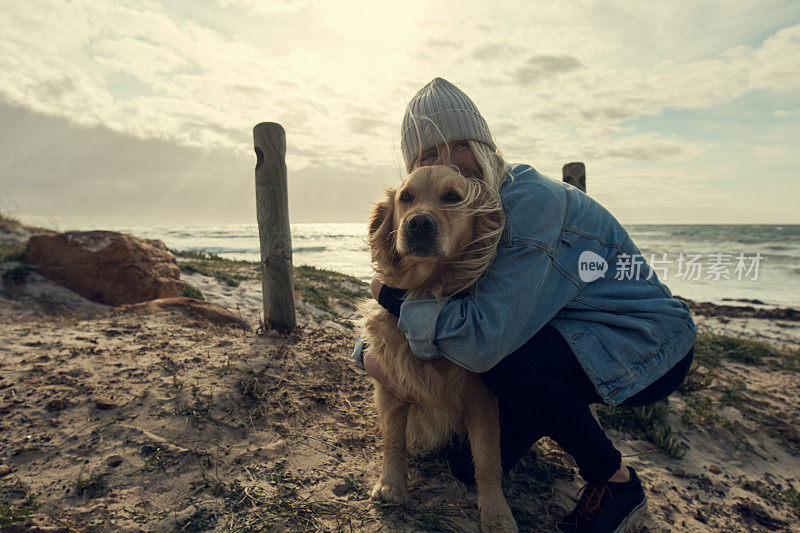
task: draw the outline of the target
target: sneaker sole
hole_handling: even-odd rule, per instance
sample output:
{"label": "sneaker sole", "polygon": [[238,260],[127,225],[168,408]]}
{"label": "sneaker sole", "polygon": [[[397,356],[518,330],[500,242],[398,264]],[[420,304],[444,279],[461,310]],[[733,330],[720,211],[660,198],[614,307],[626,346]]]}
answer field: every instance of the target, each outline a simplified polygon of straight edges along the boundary
{"label": "sneaker sole", "polygon": [[647,498],[645,498],[638,506],[634,508],[616,529],[611,533],[624,533],[631,527],[642,524],[641,523],[645,517],[647,510]]}

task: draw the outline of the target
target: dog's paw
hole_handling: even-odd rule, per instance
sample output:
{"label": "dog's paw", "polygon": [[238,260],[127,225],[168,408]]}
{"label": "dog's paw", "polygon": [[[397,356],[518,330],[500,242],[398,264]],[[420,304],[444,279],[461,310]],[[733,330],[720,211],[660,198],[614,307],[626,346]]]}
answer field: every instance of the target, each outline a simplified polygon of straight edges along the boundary
{"label": "dog's paw", "polygon": [[483,533],[518,533],[518,528],[509,507],[506,503],[498,508],[483,510],[481,512],[481,529]]}
{"label": "dog's paw", "polygon": [[406,505],[410,502],[410,498],[407,487],[403,484],[380,481],[379,480],[374,487],[371,495],[373,499],[394,503],[402,505]]}

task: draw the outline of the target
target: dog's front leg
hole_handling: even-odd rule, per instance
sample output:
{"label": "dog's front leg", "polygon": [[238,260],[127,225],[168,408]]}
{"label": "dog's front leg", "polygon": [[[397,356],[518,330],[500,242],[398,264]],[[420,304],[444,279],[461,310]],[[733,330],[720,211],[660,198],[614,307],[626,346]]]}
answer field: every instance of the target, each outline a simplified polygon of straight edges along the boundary
{"label": "dog's front leg", "polygon": [[481,527],[484,532],[518,532],[517,526],[502,490],[502,476],[499,417],[496,398],[482,384],[475,387],[475,398],[469,405],[466,417],[466,424],[473,457],[481,523]]}
{"label": "dog's front leg", "polygon": [[380,427],[384,443],[383,449],[384,453],[380,479],[373,489],[372,498],[390,501],[404,505],[410,501],[407,485],[406,426],[409,404],[400,400],[381,384],[376,381],[375,403],[377,408]]}

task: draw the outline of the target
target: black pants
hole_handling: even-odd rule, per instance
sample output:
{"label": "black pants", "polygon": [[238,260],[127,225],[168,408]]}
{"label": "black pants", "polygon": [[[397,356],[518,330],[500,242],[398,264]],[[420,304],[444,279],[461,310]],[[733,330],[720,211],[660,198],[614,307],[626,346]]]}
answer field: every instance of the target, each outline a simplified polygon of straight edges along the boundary
{"label": "black pants", "polygon": [[[620,468],[621,456],[592,415],[589,408],[590,404],[603,402],[569,346],[557,330],[548,324],[518,349],[489,371],[481,374],[483,381],[498,399],[500,415],[502,464],[504,472],[508,472],[540,437],[547,436],[554,440],[575,459],[582,477],[588,482],[604,482]],[[638,406],[649,405],[665,398],[679,387],[688,373],[694,353],[691,348],[686,356],[664,375],[646,388],[623,402],[621,406]],[[464,482],[474,482],[471,455],[467,443],[459,443],[451,451],[448,458],[454,474]]]}

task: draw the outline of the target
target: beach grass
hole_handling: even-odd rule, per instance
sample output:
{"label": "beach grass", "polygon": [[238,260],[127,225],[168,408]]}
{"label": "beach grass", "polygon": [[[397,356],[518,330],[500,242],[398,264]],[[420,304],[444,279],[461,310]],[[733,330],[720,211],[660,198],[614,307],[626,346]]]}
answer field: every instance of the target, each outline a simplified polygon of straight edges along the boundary
{"label": "beach grass", "polygon": [[28,494],[22,501],[17,503],[7,502],[0,502],[0,529],[17,522],[22,521],[36,512],[40,508],[40,504],[36,500],[36,496],[32,494]]}
{"label": "beach grass", "polygon": [[724,361],[729,361],[752,365],[761,365],[768,364],[774,367],[789,370],[800,370],[800,348],[781,347],[761,341],[748,338],[707,332],[702,332],[698,336],[695,348],[695,361],[709,369],[717,367]]}
{"label": "beach grass", "polygon": [[767,500],[778,503],[784,503],[800,512],[800,493],[793,487],[787,487],[771,485],[762,481],[756,480],[752,480],[741,477],[738,480],[740,486],[745,489],[758,495]]}
{"label": "beach grass", "polygon": [[[357,299],[369,296],[367,284],[358,279],[349,275],[308,265],[300,265],[293,268],[293,287],[298,297],[303,301],[317,308],[329,318],[348,327],[353,327],[353,323],[343,315],[355,311]],[[261,277],[260,263],[255,261],[239,260],[223,258],[216,254],[202,251],[188,251],[170,250],[176,257],[181,270],[185,272],[199,273],[206,276],[212,277],[229,286],[236,287],[246,280],[259,281]],[[188,286],[187,292],[195,288]]]}
{"label": "beach grass", "polygon": [[[187,509],[168,524],[175,530],[198,531],[215,529],[254,531],[267,529],[348,531],[368,524],[388,530],[464,531],[464,521],[474,521],[474,500],[460,499],[442,458],[409,458],[415,494],[415,509],[369,500],[370,482],[377,474],[370,462],[377,447],[371,416],[370,387],[341,355],[352,345],[352,332],[312,325],[298,335],[264,337],[251,352],[239,332],[207,331],[173,317],[162,328],[154,318],[141,326],[124,318],[103,324],[91,338],[110,340],[130,334],[130,342],[106,347],[91,345],[84,331],[66,330],[83,338],[82,344],[65,346],[49,363],[40,357],[39,335],[51,329],[53,321],[25,324],[19,337],[37,358],[28,360],[19,379],[32,390],[58,360],[74,361],[71,372],[83,361],[97,361],[97,354],[114,354],[114,363],[139,356],[119,357],[141,347],[140,357],[167,351],[170,355],[145,364],[139,359],[125,370],[148,377],[147,387],[160,386],[154,408],[131,401],[121,406],[131,428],[120,429],[110,424],[85,429],[109,440],[135,435],[118,446],[132,468],[116,474],[78,465],[64,478],[70,505],[93,510],[90,516],[74,512],[45,490],[17,489],[10,500],[0,488],[0,527],[31,519],[43,501],[43,515],[55,508],[80,530],[117,529],[139,523],[144,529],[166,528],[165,515],[145,506],[114,506],[123,492],[132,482],[147,486],[182,476],[175,509]],[[769,395],[762,379],[765,372],[784,377],[799,369],[800,351],[743,338],[702,332],[689,376],[671,401],[637,408],[598,407],[603,426],[627,432],[620,440],[642,439],[677,460],[688,450],[680,434],[692,435],[692,447],[702,452],[731,439],[743,443],[759,433],[791,445],[800,441],[790,413]],[[575,469],[567,462],[545,460],[565,455],[553,442],[552,456],[540,454],[544,438],[504,483],[522,530],[545,531],[564,510],[558,505],[564,488],[574,489]],[[310,305],[316,317],[348,316],[359,298],[368,296],[368,285],[351,276],[307,266],[294,267],[294,282],[299,312],[309,312]],[[174,252],[184,272],[199,272],[228,284],[261,283],[260,262],[228,260],[205,252]],[[729,481],[713,477],[715,491],[735,485],[740,493],[748,492],[746,502],[764,501],[774,511],[800,505],[795,482],[738,475],[732,469]],[[672,460],[656,453],[648,470],[663,491],[670,490]],[[45,410],[45,398],[34,403],[35,393],[13,409]],[[30,267],[7,265],[9,282],[24,278]],[[141,423],[136,416],[155,427],[161,439],[134,431]],[[687,506],[687,516],[703,517],[708,507]],[[745,516],[738,503],[730,507],[734,521]],[[18,249],[0,257],[25,262]],[[699,472],[688,458],[678,471]],[[242,441],[264,453],[243,453]],[[93,401],[88,392],[71,409]],[[195,297],[201,292],[189,284],[185,295]],[[84,374],[77,372],[76,391],[83,382]],[[171,431],[172,426],[187,429],[186,434]]]}
{"label": "beach grass", "polygon": [[91,476],[87,478],[83,478],[83,476],[79,474],[76,480],[73,482],[72,487],[77,496],[86,499],[91,499],[101,494],[106,490],[102,479],[96,476]]}
{"label": "beach grass", "polygon": [[0,263],[7,262],[24,262],[25,260],[26,243],[22,242],[14,243],[4,243],[0,242]]}
{"label": "beach grass", "polygon": [[203,251],[186,251],[170,250],[177,259],[179,268],[185,272],[196,272],[213,278],[232,287],[238,287],[241,281],[260,278],[260,266],[258,262],[223,258],[216,254]]}
{"label": "beach grass", "polygon": [[642,439],[650,442],[669,457],[677,459],[682,458],[685,452],[685,448],[678,440],[676,433],[667,420],[667,416],[670,411],[668,403],[663,400],[652,405],[637,407],[608,406],[602,405],[597,406],[597,415],[604,427],[627,431]]}
{"label": "beach grass", "polygon": [[183,296],[200,300],[204,300],[204,297],[202,293],[199,289],[188,283],[185,283]]}
{"label": "beach grass", "polygon": [[[755,366],[767,366],[775,370],[794,371],[800,369],[800,349],[779,346],[748,338],[702,331],[698,336],[695,348],[695,359],[688,375],[678,390],[686,403],[679,419],[686,428],[721,428],[728,431],[746,447],[745,435],[755,431],[764,432],[793,450],[800,450],[800,433],[792,422],[773,415],[774,409],[758,398],[757,391],[750,390],[743,381],[718,372],[727,362]],[[678,459],[684,455],[686,447],[680,443],[680,429],[673,428],[668,422],[669,405],[662,401],[651,406],[639,407],[620,407],[598,406],[597,414],[604,427],[621,430],[652,443],[670,457]],[[757,429],[749,429],[722,413],[723,409],[733,407]]]}
{"label": "beach grass", "polygon": [[[798,442],[797,432],[790,425],[772,417],[745,398],[746,390],[720,378],[715,370],[729,362],[794,371],[800,370],[800,349],[779,346],[748,338],[701,331],[695,347],[695,359],[688,375],[678,391],[685,396],[686,407],[679,420],[687,427],[723,428],[740,437],[744,434],[744,427],[719,412],[727,406],[735,407],[749,420],[791,447],[796,447]],[[680,430],[672,426],[667,420],[670,408],[667,402],[659,402],[651,406],[637,407],[598,406],[598,415],[604,427],[625,431],[639,438],[650,442],[669,457],[679,459],[685,454],[686,446],[680,439]],[[368,296],[366,284],[351,276],[328,270],[303,265],[294,267],[294,287],[300,299],[318,308],[335,320],[341,319],[340,309],[354,310],[357,299]],[[185,259],[180,262],[182,268],[212,276],[223,282],[246,279],[260,280],[260,266],[258,262],[229,260],[204,252],[173,252]]]}

